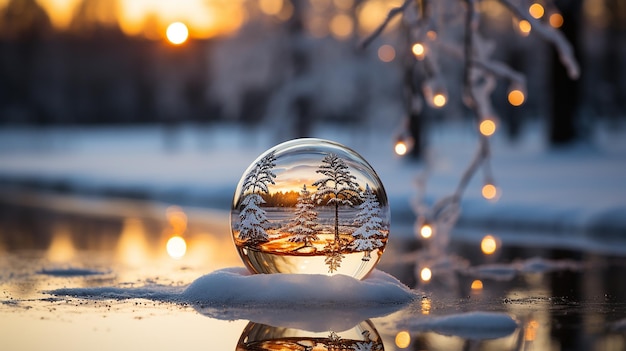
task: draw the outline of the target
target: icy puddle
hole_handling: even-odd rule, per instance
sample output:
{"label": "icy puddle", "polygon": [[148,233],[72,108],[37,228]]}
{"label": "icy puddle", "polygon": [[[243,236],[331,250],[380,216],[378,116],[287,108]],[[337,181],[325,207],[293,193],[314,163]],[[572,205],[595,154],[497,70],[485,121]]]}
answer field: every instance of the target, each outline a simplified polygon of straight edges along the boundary
{"label": "icy puddle", "polygon": [[626,350],[626,257],[541,245],[500,237],[494,252],[487,254],[480,250],[480,238],[453,241],[446,255],[434,255],[414,243],[390,237],[390,243],[377,270],[362,282],[344,276],[248,275],[242,266],[231,238],[227,213],[162,205],[148,202],[109,201],[40,196],[0,201],[0,337],[2,350],[110,350],[114,349],[181,350],[561,350]]}

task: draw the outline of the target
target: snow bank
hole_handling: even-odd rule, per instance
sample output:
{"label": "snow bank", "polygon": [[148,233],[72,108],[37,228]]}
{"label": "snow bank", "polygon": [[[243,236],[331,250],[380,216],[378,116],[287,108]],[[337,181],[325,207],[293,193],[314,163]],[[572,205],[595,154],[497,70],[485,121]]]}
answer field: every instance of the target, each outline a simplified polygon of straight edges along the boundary
{"label": "snow bank", "polygon": [[467,312],[469,313],[456,314],[439,317],[434,317],[418,318],[406,321],[403,325],[407,328],[416,331],[432,331],[443,335],[458,336],[466,339],[477,340],[502,338],[509,335],[517,329],[518,324],[509,314],[490,312]]}
{"label": "snow bank", "polygon": [[364,281],[341,275],[330,276],[320,275],[288,274],[250,274],[245,268],[234,267],[216,271],[199,278],[187,287],[178,287],[155,285],[133,288],[114,287],[66,288],[47,291],[48,295],[69,296],[88,299],[143,299],[192,305],[198,312],[213,318],[226,320],[245,319],[274,326],[295,328],[316,331],[347,329],[366,319],[388,314],[399,309],[416,298],[417,294],[392,276],[376,269]]}

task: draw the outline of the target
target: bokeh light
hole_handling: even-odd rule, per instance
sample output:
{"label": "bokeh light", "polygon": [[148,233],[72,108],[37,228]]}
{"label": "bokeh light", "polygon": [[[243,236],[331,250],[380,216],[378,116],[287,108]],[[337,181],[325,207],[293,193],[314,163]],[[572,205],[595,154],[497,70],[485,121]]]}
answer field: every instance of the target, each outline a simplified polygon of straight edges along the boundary
{"label": "bokeh light", "polygon": [[489,255],[494,254],[497,248],[497,242],[495,237],[491,235],[487,235],[482,239],[481,244],[481,250],[484,254]]}
{"label": "bokeh light", "polygon": [[549,24],[554,28],[559,28],[563,25],[564,21],[564,20],[563,16],[559,13],[554,13],[550,15],[549,20]]}
{"label": "bokeh light", "polygon": [[380,46],[377,53],[378,53],[378,57],[381,61],[386,62],[390,62],[394,60],[396,56],[396,51],[395,49],[392,45],[386,44]]}
{"label": "bokeh light", "polygon": [[395,153],[400,156],[404,156],[407,153],[408,149],[408,148],[405,142],[401,140],[395,144],[394,149]]}
{"label": "bokeh light", "polygon": [[545,11],[543,6],[541,4],[537,3],[533,3],[529,8],[529,14],[536,19],[541,19],[539,18],[543,17]]}
{"label": "bokeh light", "polygon": [[483,197],[488,200],[492,200],[496,198],[497,194],[497,187],[491,183],[487,183],[482,187],[481,192]]}
{"label": "bokeh light", "polygon": [[479,126],[479,130],[482,135],[486,136],[490,136],[494,134],[496,130],[496,125],[494,121],[490,119],[486,119],[481,122]]}
{"label": "bokeh light", "polygon": [[349,37],[352,33],[354,28],[354,24],[352,19],[348,15],[340,14],[333,17],[330,23],[330,30],[333,35],[334,36],[339,39],[345,39]]}
{"label": "bokeh light", "polygon": [[424,58],[426,50],[424,45],[421,43],[414,43],[412,47],[412,52],[415,56],[416,58],[421,60],[422,59]]}
{"label": "bokeh light", "polygon": [[178,236],[172,236],[167,242],[166,246],[166,250],[168,254],[171,258],[178,259],[182,258],[185,254],[187,249],[186,241],[182,237]]}
{"label": "bokeh light", "polygon": [[189,33],[187,26],[181,22],[173,22],[167,27],[166,34],[167,39],[173,44],[178,45],[182,44],[188,39]]}
{"label": "bokeh light", "polygon": [[420,271],[420,277],[422,281],[427,282],[431,280],[432,276],[432,272],[427,266]]}
{"label": "bokeh light", "polygon": [[482,290],[483,288],[483,284],[481,280],[474,280],[471,285],[471,289],[474,290]]}
{"label": "bokeh light", "polygon": [[521,20],[520,22],[519,20],[518,26],[520,33],[524,36],[528,36],[532,29],[531,23],[526,20]]}
{"label": "bokeh light", "polygon": [[509,92],[508,96],[508,100],[511,105],[515,106],[519,106],[523,104],[525,100],[525,96],[523,92],[518,89],[514,89]]}
{"label": "bokeh light", "polygon": [[442,93],[438,93],[433,96],[433,104],[434,106],[439,108],[445,106],[446,102],[447,104],[447,99],[445,95]]}
{"label": "bokeh light", "polygon": [[420,229],[420,234],[423,238],[427,239],[431,237],[433,233],[433,231],[432,227],[428,224],[424,224]]}
{"label": "bokeh light", "polygon": [[280,13],[283,6],[283,0],[259,0],[259,8],[264,14],[269,15],[277,15]]}
{"label": "bokeh light", "polygon": [[403,349],[407,348],[410,344],[411,340],[411,337],[408,331],[403,330],[397,333],[395,339],[395,343],[398,348]]}

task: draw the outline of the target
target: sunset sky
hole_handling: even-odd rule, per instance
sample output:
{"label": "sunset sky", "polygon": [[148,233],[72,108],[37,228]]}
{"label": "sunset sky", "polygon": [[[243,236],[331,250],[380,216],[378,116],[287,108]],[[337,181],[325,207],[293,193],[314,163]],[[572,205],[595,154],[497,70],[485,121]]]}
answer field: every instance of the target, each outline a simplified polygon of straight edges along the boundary
{"label": "sunset sky", "polygon": [[[163,38],[167,27],[171,22],[180,21],[187,25],[191,37],[206,38],[235,31],[243,24],[250,15],[246,12],[251,8],[255,8],[258,14],[263,14],[284,21],[291,16],[293,9],[291,3],[285,0],[116,0],[90,0],[93,6],[96,20],[100,22],[116,22],[127,35],[142,35],[154,39]],[[311,12],[309,30],[315,34],[324,35],[331,34],[340,38],[345,38],[351,35],[355,29],[355,24],[348,14],[355,4],[354,0],[310,0]],[[388,10],[403,1],[368,0],[358,8],[358,28],[363,32],[369,32],[384,20]],[[64,29],[68,27],[77,8],[83,2],[80,0],[34,0],[46,10],[53,25],[58,29]],[[10,0],[0,0],[0,8],[4,7]]]}

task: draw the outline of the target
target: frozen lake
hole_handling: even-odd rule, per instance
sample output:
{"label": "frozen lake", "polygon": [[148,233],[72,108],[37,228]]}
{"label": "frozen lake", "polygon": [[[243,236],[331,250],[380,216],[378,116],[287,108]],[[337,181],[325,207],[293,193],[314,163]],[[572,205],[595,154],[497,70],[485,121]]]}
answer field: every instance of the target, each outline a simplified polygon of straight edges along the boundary
{"label": "frozen lake", "polygon": [[[626,343],[626,257],[618,252],[590,247],[588,251],[532,240],[508,240],[505,233],[498,233],[493,254],[481,248],[482,234],[456,232],[447,252],[432,262],[430,279],[426,279],[421,268],[433,257],[407,233],[391,233],[388,247],[378,268],[396,277],[413,290],[417,297],[413,302],[380,309],[362,305],[358,314],[336,305],[328,311],[322,308],[266,308],[253,304],[241,307],[226,303],[217,308],[199,304],[174,302],[164,298],[184,289],[203,275],[225,268],[242,266],[231,239],[227,212],[193,208],[182,208],[154,202],[88,198],[25,192],[15,196],[1,196],[0,201],[0,339],[5,350],[102,350],[139,348],[150,350],[235,350],[278,344],[287,349],[299,350],[316,343],[321,348],[339,337],[345,350],[384,346],[384,350],[625,350]],[[187,249],[181,259],[175,248],[167,250],[168,239],[177,234],[185,238]],[[59,289],[93,292],[79,296],[52,294]],[[364,333],[373,341],[369,344],[347,341]]]}

